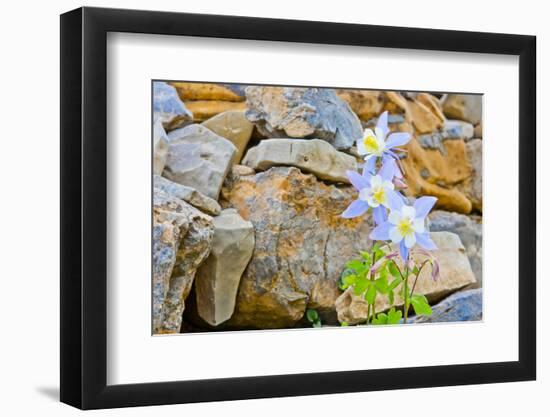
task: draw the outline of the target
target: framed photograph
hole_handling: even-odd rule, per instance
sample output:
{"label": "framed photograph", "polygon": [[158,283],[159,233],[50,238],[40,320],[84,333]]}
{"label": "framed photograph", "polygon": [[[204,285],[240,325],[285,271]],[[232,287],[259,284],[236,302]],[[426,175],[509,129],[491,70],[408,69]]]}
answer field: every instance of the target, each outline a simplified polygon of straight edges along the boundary
{"label": "framed photograph", "polygon": [[534,380],[536,376],[536,243],[535,36],[112,9],[82,8],[61,15],[61,401],[82,409],[104,408]]}

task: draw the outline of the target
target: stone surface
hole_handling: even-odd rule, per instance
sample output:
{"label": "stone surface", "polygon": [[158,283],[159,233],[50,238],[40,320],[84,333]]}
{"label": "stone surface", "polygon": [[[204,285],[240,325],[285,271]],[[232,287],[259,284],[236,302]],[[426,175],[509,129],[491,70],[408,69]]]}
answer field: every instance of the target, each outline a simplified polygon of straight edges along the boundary
{"label": "stone surface", "polygon": [[350,186],[339,187],[324,184],[312,175],[304,174],[294,167],[275,167],[255,175],[230,177],[224,184],[222,206],[235,207],[243,219],[253,222],[255,233],[255,247],[253,255],[241,279],[235,311],[226,326],[236,328],[277,328],[294,326],[303,316],[306,308],[315,308],[323,318],[324,322],[335,322],[334,300],[339,296],[338,281],[345,263],[356,256],[359,251],[368,248],[369,242],[367,237],[371,229],[368,216],[345,220],[339,216],[356,197],[356,191]]}
{"label": "stone surface", "polygon": [[257,170],[266,170],[274,166],[295,166],[303,171],[311,173],[321,179],[337,182],[349,183],[346,173],[347,170],[357,171],[357,162],[353,156],[338,151],[331,145],[323,140],[313,139],[306,140],[296,139],[268,139],[261,141],[259,145],[249,149],[243,161],[244,164]]}
{"label": "stone surface", "polygon": [[416,99],[413,100],[407,100],[407,111],[410,115],[414,127],[417,133],[422,134],[437,131],[443,127],[444,119],[439,118],[439,114],[433,111],[433,107],[427,105]]}
{"label": "stone surface", "polygon": [[186,101],[185,104],[188,109],[193,113],[193,120],[196,122],[201,122],[227,111],[242,111],[246,110],[246,102],[235,102],[215,100],[199,100],[197,101]]}
{"label": "stone surface", "polygon": [[211,215],[219,215],[221,208],[217,201],[210,198],[204,195],[192,187],[182,185],[171,181],[158,175],[154,175],[153,182],[154,189],[161,191],[173,197],[183,200],[197,208]]}
{"label": "stone surface", "polygon": [[220,189],[237,149],[230,141],[217,135],[203,126],[194,124],[169,133],[169,146],[167,159],[163,175],[174,182],[192,187],[208,197],[217,200]]}
{"label": "stone surface", "polygon": [[[434,281],[431,277],[430,268],[423,268],[415,288],[415,293],[424,294],[431,303],[437,302],[447,295],[476,282],[476,278],[473,273],[464,247],[456,234],[448,232],[431,232],[431,238],[439,248],[432,253],[440,262],[440,280]],[[359,304],[367,305],[363,298],[352,293],[348,288],[335,303],[339,321],[355,324],[365,321],[366,317],[364,314],[366,307]],[[387,297],[377,297],[376,306],[376,312],[385,311],[391,307],[388,302]],[[398,307],[403,305],[402,296],[396,291],[394,305]],[[409,286],[414,285],[413,277],[409,277]],[[415,255],[415,259],[422,260],[426,257]]]}
{"label": "stone surface", "polygon": [[430,229],[432,232],[445,231],[451,232],[458,235],[466,251],[473,272],[476,278],[477,282],[474,286],[482,287],[482,224],[480,216],[468,216],[456,213],[437,210],[429,214]]}
{"label": "stone surface", "polygon": [[241,160],[252,134],[254,126],[245,116],[244,111],[226,111],[228,112],[221,113],[203,122],[202,125],[206,127],[218,135],[227,139],[233,143],[237,149],[237,152],[232,160],[232,164],[238,164]]}
{"label": "stone surface", "polygon": [[475,125],[474,130],[474,137],[477,138],[482,139],[483,137],[483,132],[482,123],[480,122],[479,124]]}
{"label": "stone surface", "polygon": [[473,139],[466,144],[467,158],[472,168],[472,174],[466,183],[462,187],[466,195],[468,196],[472,203],[473,209],[482,213],[483,206],[482,171],[482,157],[483,141],[480,139]]}
{"label": "stone surface", "polygon": [[179,333],[182,321],[182,314],[185,308],[185,301],[191,289],[197,269],[210,253],[214,230],[211,217],[204,214],[182,200],[173,197],[159,190],[155,190],[153,201],[153,330],[154,334],[165,333]]}
{"label": "stone surface", "polygon": [[474,126],[470,123],[464,121],[458,120],[446,120],[444,127],[445,132],[444,138],[450,138],[452,139],[457,138],[461,138],[467,141],[474,137]]}
{"label": "stone surface", "polygon": [[458,119],[463,120],[475,125],[481,122],[482,116],[482,95],[477,95],[449,94],[443,99],[442,105],[443,111],[446,116],[451,119]]}
{"label": "stone surface", "polygon": [[160,119],[164,127],[167,131],[175,129],[189,122],[193,119],[193,115],[179,98],[175,88],[164,82],[153,82],[153,104],[154,120]]}
{"label": "stone surface", "polygon": [[432,316],[416,316],[411,318],[410,323],[426,323],[449,322],[478,321],[482,320],[483,307],[482,296],[482,288],[463,291],[450,296],[438,304],[432,307]]}
{"label": "stone surface", "polygon": [[168,138],[162,124],[162,120],[158,119],[154,122],[153,129],[153,171],[154,175],[161,175],[164,169],[167,157],[168,151]]}
{"label": "stone surface", "polygon": [[349,149],[357,139],[362,136],[363,130],[360,122],[347,103],[338,97],[332,89],[304,88],[251,86],[246,88],[247,108],[246,117],[255,124],[260,133],[269,138],[315,138],[324,140],[330,143],[337,149]]}
{"label": "stone surface", "polygon": [[214,231],[214,236],[210,255],[198,270],[195,282],[196,302],[199,316],[212,326],[216,326],[230,318],[234,310],[237,292],[241,276],[251,257],[254,247],[254,230],[251,222],[243,220],[235,209],[224,209],[219,216],[213,219]]}
{"label": "stone surface", "polygon": [[401,161],[402,166],[408,187],[406,191],[407,195],[415,197],[426,195],[438,197],[437,207],[447,210],[462,213],[470,213],[472,209],[472,203],[468,197],[457,185],[468,181],[472,174],[472,169],[468,161],[465,142],[461,139],[445,140],[439,144],[440,148],[433,149],[424,147],[418,139],[414,138],[406,145],[407,154]]}
{"label": "stone surface", "polygon": [[214,100],[235,102],[244,101],[244,97],[226,86],[220,84],[187,82],[170,82],[171,85],[175,87],[179,96],[182,101],[195,100]]}
{"label": "stone surface", "polygon": [[367,121],[372,118],[377,116],[383,112],[384,105],[386,100],[383,92],[367,90],[360,90],[338,89],[336,93],[338,97],[347,102],[353,111],[359,118],[361,120]]}

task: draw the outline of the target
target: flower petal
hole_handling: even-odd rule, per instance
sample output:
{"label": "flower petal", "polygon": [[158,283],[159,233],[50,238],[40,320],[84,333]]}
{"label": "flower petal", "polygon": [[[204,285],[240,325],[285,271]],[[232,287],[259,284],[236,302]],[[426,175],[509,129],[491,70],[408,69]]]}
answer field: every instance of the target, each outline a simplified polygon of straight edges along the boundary
{"label": "flower petal", "polygon": [[341,215],[344,218],[351,218],[359,216],[363,214],[369,209],[369,205],[365,201],[359,200],[354,200],[348,207]]}
{"label": "flower petal", "polygon": [[369,236],[370,239],[375,240],[390,240],[390,236],[389,235],[390,231],[394,226],[387,222],[383,222],[385,223],[380,224],[372,230]]}
{"label": "flower petal", "polygon": [[387,219],[387,215],[386,210],[383,206],[379,206],[373,209],[373,217],[376,225],[379,225],[385,223]]}
{"label": "flower petal", "polygon": [[396,227],[392,223],[392,227],[389,232],[389,236],[393,243],[398,243],[402,241],[403,239],[403,237],[399,232],[398,228]]}
{"label": "flower petal", "polygon": [[411,137],[410,133],[406,132],[398,132],[390,134],[386,142],[386,147],[385,147],[387,150],[400,146],[407,144],[411,139]]}
{"label": "flower petal", "polygon": [[396,210],[391,210],[388,217],[388,221],[393,224],[396,225],[398,224],[402,217],[400,212]]}
{"label": "flower petal", "polygon": [[396,210],[400,211],[403,206],[404,206],[404,202],[403,199],[400,194],[394,191],[395,192],[389,192],[387,193],[388,207],[392,210]]}
{"label": "flower petal", "polygon": [[411,219],[414,219],[416,216],[416,211],[414,207],[412,206],[404,205],[401,209],[401,211],[402,215],[407,217]]}
{"label": "flower petal", "polygon": [[435,250],[438,248],[437,247],[434,242],[433,242],[429,236],[429,233],[416,233],[416,239],[418,244],[422,247],[427,250]]}
{"label": "flower petal", "polygon": [[425,229],[425,219],[423,218],[415,218],[412,223],[413,228],[416,233],[424,233]]}
{"label": "flower petal", "polygon": [[391,158],[385,161],[382,166],[378,172],[378,175],[384,180],[386,180],[390,181],[393,179],[396,167],[396,165],[395,161]]}
{"label": "flower petal", "polygon": [[414,203],[414,207],[416,212],[416,218],[422,218],[426,217],[429,212],[435,204],[438,198],[429,196],[424,196],[426,197],[421,197],[417,199]]}
{"label": "flower petal", "polygon": [[369,183],[368,179],[362,176],[358,173],[355,171],[347,170],[349,171],[346,171],[347,176],[353,186],[358,190],[369,187]]}
{"label": "flower petal", "polygon": [[379,116],[377,121],[376,128],[380,130],[384,138],[386,137],[389,131],[388,124],[388,112],[386,111]]}
{"label": "flower petal", "polygon": [[409,251],[405,244],[405,242],[404,240],[400,242],[399,248],[400,254],[403,260],[407,260],[409,252]]}
{"label": "flower petal", "polygon": [[363,174],[361,175],[365,176],[368,174],[374,174],[374,173],[376,166],[377,157],[373,155],[371,155],[364,159],[366,161],[363,168]]}
{"label": "flower petal", "polygon": [[404,240],[405,242],[406,247],[410,249],[411,248],[416,244],[416,238],[415,233],[411,233],[407,235]]}

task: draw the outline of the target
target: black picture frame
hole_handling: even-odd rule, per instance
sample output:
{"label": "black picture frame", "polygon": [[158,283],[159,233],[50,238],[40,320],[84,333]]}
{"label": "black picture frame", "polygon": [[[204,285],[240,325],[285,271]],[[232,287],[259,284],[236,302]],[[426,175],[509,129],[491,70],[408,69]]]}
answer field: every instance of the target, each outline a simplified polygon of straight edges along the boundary
{"label": "black picture frame", "polygon": [[[536,38],[532,36],[288,20],[96,8],[85,7],[61,15],[61,362],[61,401],[82,409],[89,409],[321,394],[532,380],[536,378],[536,111]],[[519,229],[519,361],[508,362],[335,372],[119,385],[107,386],[107,304],[107,110],[106,38],[108,32],[120,32],[311,43],[514,55],[519,57]]]}

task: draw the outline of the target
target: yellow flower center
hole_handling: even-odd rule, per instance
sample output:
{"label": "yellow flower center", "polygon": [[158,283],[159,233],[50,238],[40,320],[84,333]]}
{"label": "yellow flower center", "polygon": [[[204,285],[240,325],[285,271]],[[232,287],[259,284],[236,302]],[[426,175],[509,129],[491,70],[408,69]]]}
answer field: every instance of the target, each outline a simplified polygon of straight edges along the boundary
{"label": "yellow flower center", "polygon": [[378,142],[374,136],[371,135],[364,138],[363,143],[366,149],[369,153],[374,153],[378,151],[379,149]]}
{"label": "yellow flower center", "polygon": [[405,218],[401,220],[397,226],[397,228],[401,236],[407,236],[413,233],[414,231],[411,220],[407,218]]}
{"label": "yellow flower center", "polygon": [[373,191],[373,198],[377,203],[382,204],[385,202],[385,192],[383,187],[379,187]]}

